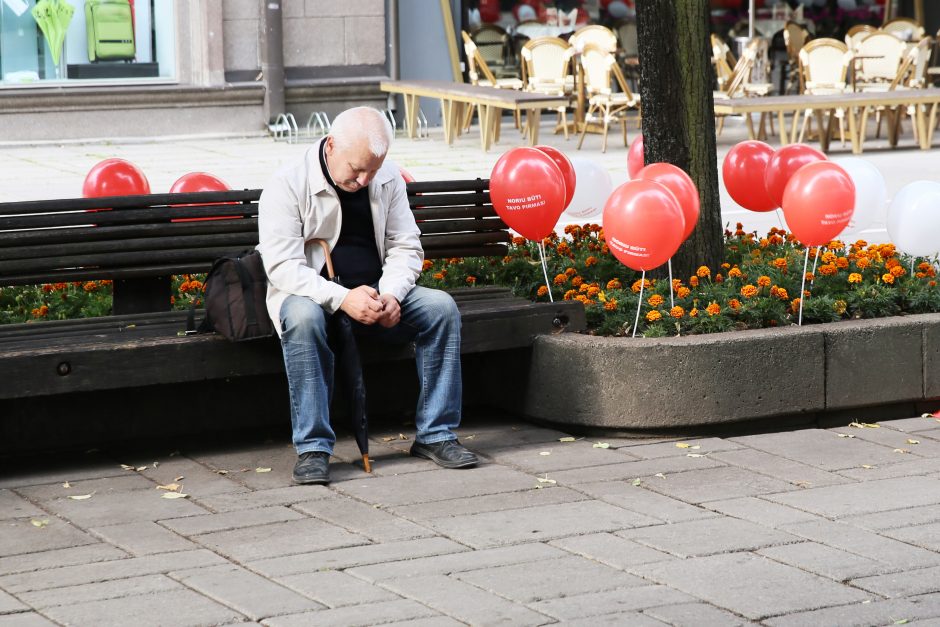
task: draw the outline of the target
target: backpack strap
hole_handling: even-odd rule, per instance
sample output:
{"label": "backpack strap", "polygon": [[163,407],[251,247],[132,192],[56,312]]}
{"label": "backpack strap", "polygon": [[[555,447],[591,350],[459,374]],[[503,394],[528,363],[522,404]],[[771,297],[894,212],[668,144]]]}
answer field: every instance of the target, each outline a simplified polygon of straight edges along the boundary
{"label": "backpack strap", "polygon": [[244,266],[244,259],[246,255],[241,255],[234,260],[234,265],[242,286],[242,292],[245,296],[244,300],[246,312],[247,324],[251,327],[258,327],[258,322],[257,312],[256,310],[254,300],[251,294],[253,281],[250,275]]}

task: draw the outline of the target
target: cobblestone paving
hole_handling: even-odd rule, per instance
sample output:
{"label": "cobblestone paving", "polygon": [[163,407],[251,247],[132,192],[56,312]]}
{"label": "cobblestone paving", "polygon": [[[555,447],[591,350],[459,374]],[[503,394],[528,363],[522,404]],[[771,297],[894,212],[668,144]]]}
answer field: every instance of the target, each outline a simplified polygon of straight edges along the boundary
{"label": "cobblestone paving", "polygon": [[0,479],[0,627],[15,625],[370,625],[542,624],[705,625],[879,625],[940,623],[940,470],[928,452],[940,445],[940,420],[925,417],[881,422],[879,427],[812,429],[736,437],[671,439],[583,438],[513,420],[469,418],[459,435],[485,462],[476,470],[448,471],[407,455],[411,440],[386,426],[371,437],[375,471],[370,477],[359,468],[354,441],[345,437],[338,443],[331,486],[291,486],[292,447],[284,441],[122,456],[113,452],[91,452],[55,468],[29,462],[6,467]]}

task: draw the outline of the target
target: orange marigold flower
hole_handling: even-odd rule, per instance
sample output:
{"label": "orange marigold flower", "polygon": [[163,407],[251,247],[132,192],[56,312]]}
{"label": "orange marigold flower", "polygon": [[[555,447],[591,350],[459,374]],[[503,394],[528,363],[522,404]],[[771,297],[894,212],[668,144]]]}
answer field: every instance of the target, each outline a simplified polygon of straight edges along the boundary
{"label": "orange marigold flower", "polygon": [[610,299],[605,302],[604,307],[605,311],[615,311],[618,305],[616,299]]}
{"label": "orange marigold flower", "polygon": [[564,273],[566,277],[570,277],[574,276],[578,273],[576,269],[572,267],[567,267]]}
{"label": "orange marigold flower", "polygon": [[936,280],[932,280],[928,282],[928,285],[931,287],[935,287],[937,286],[937,282]]}
{"label": "orange marigold flower", "polygon": [[743,274],[739,268],[738,267],[734,267],[729,270],[727,274],[729,278],[739,278],[743,276]]}
{"label": "orange marigold flower", "polygon": [[703,265],[698,268],[696,272],[696,275],[701,278],[709,277],[711,273],[708,267]]}
{"label": "orange marigold flower", "polygon": [[454,257],[456,258],[449,258],[446,262],[451,265],[456,265],[462,262],[462,258],[458,258]]}
{"label": "orange marigold flower", "polygon": [[724,269],[728,269],[731,267],[729,263],[726,262],[721,264],[721,268]]}
{"label": "orange marigold flower", "polygon": [[814,281],[815,279],[815,275],[811,272],[806,272],[803,278],[807,281]]}
{"label": "orange marigold flower", "polygon": [[886,273],[881,276],[883,282],[887,284],[893,284],[895,280],[894,274]]}
{"label": "orange marigold flower", "polygon": [[699,310],[696,308],[692,308],[689,313],[689,317],[695,318],[699,317]]}
{"label": "orange marigold flower", "polygon": [[769,238],[769,241],[770,245],[777,246],[781,245],[784,241],[782,237],[778,235],[774,235]]}
{"label": "orange marigold flower", "polygon": [[885,263],[885,267],[889,269],[900,265],[900,261],[899,260],[895,258],[890,258],[892,259],[888,259]]}
{"label": "orange marigold flower", "polygon": [[766,248],[768,247],[770,243],[768,238],[760,238],[759,243],[760,248]]}
{"label": "orange marigold flower", "polygon": [[422,264],[422,271],[426,271],[432,268],[433,266],[433,262],[429,260],[424,260]]}
{"label": "orange marigold flower", "polygon": [[606,289],[610,290],[615,289],[621,289],[622,285],[618,278],[614,278],[607,282]]}
{"label": "orange marigold flower", "polygon": [[527,240],[523,237],[520,236],[516,236],[512,238],[512,243],[517,246],[521,246],[525,244]]}
{"label": "orange marigold flower", "polygon": [[651,323],[658,321],[662,319],[662,315],[658,310],[653,310],[648,312],[646,316],[646,320]]}
{"label": "orange marigold flower", "polygon": [[795,312],[799,311],[801,302],[802,299],[798,298],[791,300],[791,309],[794,313]]}
{"label": "orange marigold flower", "polygon": [[691,290],[686,287],[679,287],[676,291],[677,297],[682,298],[687,298],[691,294]]}
{"label": "orange marigold flower", "polygon": [[855,263],[857,268],[863,270],[867,268],[871,265],[871,261],[866,257],[864,258],[858,258]]}
{"label": "orange marigold flower", "polygon": [[587,293],[591,288],[591,284],[586,283],[582,283],[579,287],[579,292],[582,293]]}
{"label": "orange marigold flower", "polygon": [[786,269],[788,265],[787,259],[783,258],[776,258],[772,263],[773,266],[779,269]]}
{"label": "orange marigold flower", "polygon": [[508,263],[512,261],[512,257],[510,256],[504,256],[502,260],[504,264]]}
{"label": "orange marigold flower", "polygon": [[583,283],[583,278],[579,276],[576,276],[571,279],[571,283],[573,287],[577,288],[581,286]]}
{"label": "orange marigold flower", "polygon": [[98,290],[98,285],[94,281],[90,281],[83,284],[83,290],[87,292],[93,292]]}
{"label": "orange marigold flower", "polygon": [[757,285],[760,287],[766,287],[770,285],[771,281],[770,277],[765,275],[760,275],[757,280]]}
{"label": "orange marigold flower", "polygon": [[672,280],[671,286],[673,290],[675,290],[682,286],[682,280],[676,278]]}
{"label": "orange marigold flower", "polygon": [[833,250],[841,250],[845,247],[844,243],[838,240],[831,240],[826,247]]}
{"label": "orange marigold flower", "polygon": [[888,258],[893,257],[896,253],[896,248],[894,244],[889,243],[887,244],[883,244],[879,246],[879,252],[884,258]]}
{"label": "orange marigold flower", "polygon": [[654,307],[658,307],[663,304],[664,300],[662,296],[658,294],[653,294],[655,295],[650,296],[647,301],[650,306]]}
{"label": "orange marigold flower", "polygon": [[557,252],[562,255],[567,255],[570,251],[569,245],[565,242],[560,242],[557,247]]}
{"label": "orange marigold flower", "polygon": [[721,283],[724,281],[724,277],[720,273],[715,275],[714,280],[717,283]]}
{"label": "orange marigold flower", "polygon": [[928,275],[926,273],[922,272],[916,272],[915,275],[916,278],[921,279],[926,278]]}
{"label": "orange marigold flower", "polygon": [[54,286],[51,284],[43,284],[41,290],[45,293],[49,293],[55,290]]}
{"label": "orange marigold flower", "polygon": [[547,286],[543,285],[542,285],[538,288],[537,292],[537,296],[539,297],[543,297],[547,295],[549,291]]}
{"label": "orange marigold flower", "polygon": [[576,296],[577,292],[577,291],[572,289],[565,292],[564,296],[564,300],[571,300]]}
{"label": "orange marigold flower", "polygon": [[599,262],[598,261],[597,257],[593,256],[590,256],[586,258],[585,262],[585,266],[590,267],[595,265]]}
{"label": "orange marigold flower", "polygon": [[470,285],[474,285],[477,281],[476,277],[471,275],[466,278],[466,282]]}
{"label": "orange marigold flower", "polygon": [[190,281],[190,287],[192,291],[200,291],[202,290],[204,286],[202,282],[198,280],[194,279]]}
{"label": "orange marigold flower", "polygon": [[917,265],[917,270],[925,273],[932,268],[931,264],[927,262],[922,262]]}
{"label": "orange marigold flower", "polygon": [[738,299],[734,298],[728,301],[728,304],[731,309],[736,310],[740,309],[741,307],[741,303]]}
{"label": "orange marigold flower", "polygon": [[859,249],[865,248],[868,244],[865,240],[860,239],[855,242],[854,246]]}
{"label": "orange marigold flower", "polygon": [[751,298],[756,297],[759,291],[757,287],[753,285],[749,284],[741,287],[740,293],[743,297],[747,298]]}
{"label": "orange marigold flower", "polygon": [[890,268],[890,273],[896,277],[900,277],[906,274],[906,270],[901,265],[897,265]]}
{"label": "orange marigold flower", "polygon": [[718,315],[721,311],[721,307],[719,306],[717,302],[714,301],[706,307],[706,310],[709,315],[712,316]]}
{"label": "orange marigold flower", "polygon": [[851,283],[861,283],[863,279],[862,275],[858,273],[851,273],[848,278],[848,282]]}
{"label": "orange marigold flower", "polygon": [[175,296],[171,295],[170,299],[170,303],[171,305],[175,305],[176,301]]}
{"label": "orange marigold flower", "polygon": [[588,299],[586,295],[582,294],[578,294],[574,296],[574,300],[576,300],[582,303],[582,304],[586,304],[586,303]]}
{"label": "orange marigold flower", "polygon": [[443,271],[441,272],[433,273],[432,278],[436,280],[442,280],[446,277]]}
{"label": "orange marigold flower", "polygon": [[642,279],[634,282],[631,288],[634,293],[638,293],[641,289],[641,285],[645,289],[649,289],[653,286],[649,279]]}
{"label": "orange marigold flower", "polygon": [[603,244],[600,249],[601,254],[606,255],[610,254],[609,253],[609,248],[607,244]]}
{"label": "orange marigold flower", "polygon": [[777,297],[781,299],[782,300],[786,300],[789,298],[787,290],[784,288],[778,288],[777,293]]}
{"label": "orange marigold flower", "polygon": [[68,285],[68,283],[63,282],[59,282],[54,284],[54,287],[56,291],[61,291],[67,289]]}
{"label": "orange marigold flower", "polygon": [[832,263],[827,263],[820,266],[818,270],[819,274],[825,276],[830,276],[835,274],[838,272],[838,268]]}
{"label": "orange marigold flower", "polygon": [[698,287],[699,285],[699,280],[697,276],[691,276],[689,282],[690,286],[694,287]]}
{"label": "orange marigold flower", "polygon": [[567,275],[565,274],[560,273],[555,276],[553,280],[553,284],[557,285],[561,285],[565,283],[567,280]]}
{"label": "orange marigold flower", "polygon": [[838,257],[835,262],[836,266],[840,269],[844,269],[848,268],[849,262],[846,257]]}
{"label": "orange marigold flower", "polygon": [[587,294],[589,298],[593,298],[597,296],[600,292],[600,291],[599,287],[592,285],[593,286],[589,286],[587,290]]}
{"label": "orange marigold flower", "polygon": [[670,309],[669,315],[673,318],[678,319],[683,317],[686,311],[680,306],[675,306]]}

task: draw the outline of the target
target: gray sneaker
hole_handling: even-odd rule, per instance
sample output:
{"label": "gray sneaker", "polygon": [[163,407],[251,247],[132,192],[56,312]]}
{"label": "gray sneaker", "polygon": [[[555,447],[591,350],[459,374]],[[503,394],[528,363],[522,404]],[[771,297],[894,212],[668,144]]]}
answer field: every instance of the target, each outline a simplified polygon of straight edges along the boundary
{"label": "gray sneaker", "polygon": [[413,456],[428,459],[445,468],[452,469],[472,467],[479,463],[477,456],[456,440],[449,440],[440,442],[426,444],[414,442],[409,453]]}
{"label": "gray sneaker", "polygon": [[293,481],[298,484],[326,484],[330,482],[329,465],[329,454],[321,451],[304,452],[299,455],[293,471]]}

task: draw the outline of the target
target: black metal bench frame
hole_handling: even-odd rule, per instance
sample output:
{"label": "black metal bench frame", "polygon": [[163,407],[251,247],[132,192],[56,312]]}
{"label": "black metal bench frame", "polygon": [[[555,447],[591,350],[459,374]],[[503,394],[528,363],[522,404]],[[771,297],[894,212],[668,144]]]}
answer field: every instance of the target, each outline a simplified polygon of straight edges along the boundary
{"label": "black metal bench frame", "polygon": [[[214,334],[183,335],[187,312],[170,310],[170,275],[207,272],[214,258],[252,248],[257,242],[257,202],[261,190],[0,203],[0,286],[111,279],[115,284],[112,316],[60,321],[41,321],[0,326],[0,400],[282,373],[282,357],[277,339],[232,343]],[[510,233],[490,204],[487,180],[409,183],[409,200],[418,222],[426,258],[506,255]],[[451,291],[462,314],[462,352],[474,353],[530,346],[536,334],[584,330],[584,308],[577,302],[537,303],[513,296],[507,288],[478,287]],[[365,362],[409,358],[413,351],[366,343],[363,347]],[[172,220],[210,217],[215,220],[180,222]]]}

